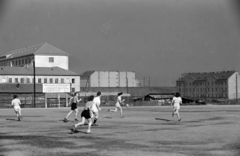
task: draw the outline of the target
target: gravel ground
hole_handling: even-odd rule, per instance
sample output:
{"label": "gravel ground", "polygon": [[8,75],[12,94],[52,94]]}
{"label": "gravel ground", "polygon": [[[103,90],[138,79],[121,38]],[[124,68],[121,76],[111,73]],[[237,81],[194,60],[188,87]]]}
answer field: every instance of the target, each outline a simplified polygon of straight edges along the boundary
{"label": "gravel ground", "polygon": [[[62,121],[71,108],[38,108],[34,109],[28,108],[22,109],[23,120],[18,122],[13,109],[0,109],[0,156],[83,156],[166,156],[240,156],[240,106],[225,106],[207,105],[203,106],[181,106],[180,113],[182,120],[179,122],[176,117],[171,117],[172,108],[168,106],[136,107],[124,107],[123,111],[125,118],[120,118],[120,113],[107,112],[107,108],[103,108],[100,112],[100,117],[98,123],[99,126],[93,126],[90,134],[86,134],[87,126],[78,127],[78,133],[73,133],[71,130],[72,125],[78,122],[74,121],[74,113],[69,117],[70,121],[66,123]],[[83,108],[79,108],[80,112]]]}

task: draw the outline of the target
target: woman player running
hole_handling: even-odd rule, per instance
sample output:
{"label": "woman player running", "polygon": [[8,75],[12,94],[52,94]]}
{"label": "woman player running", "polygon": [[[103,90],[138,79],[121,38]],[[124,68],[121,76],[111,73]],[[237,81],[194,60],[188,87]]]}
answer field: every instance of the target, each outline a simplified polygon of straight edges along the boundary
{"label": "woman player running", "polygon": [[64,119],[63,121],[67,122],[68,121],[68,117],[72,114],[70,113],[74,113],[72,112],[75,111],[75,121],[78,121],[77,117],[78,113],[78,109],[77,104],[80,100],[81,102],[81,99],[78,99],[78,93],[76,92],[77,93],[73,93],[71,99],[70,97],[69,105],[71,105],[71,110]]}
{"label": "woman player running", "polygon": [[179,114],[180,104],[182,104],[182,98],[180,97],[180,93],[176,93],[175,98],[174,96],[172,100],[171,107],[173,105],[174,110],[172,114],[172,117],[176,114],[178,118],[178,121],[181,121],[180,115]]}
{"label": "woman player running", "polygon": [[11,104],[14,108],[15,113],[16,113],[18,120],[19,122],[21,118],[22,120],[21,111],[21,107],[20,106],[21,104],[20,100],[19,100],[17,95],[14,95],[13,98],[14,98],[11,103]]}
{"label": "woman player running", "polygon": [[123,118],[122,113],[123,115],[121,105],[125,100],[124,98],[122,101],[122,94],[124,93],[121,92],[119,93],[118,94],[117,100],[115,105],[115,109],[110,109],[107,111],[113,112],[117,112],[118,108],[120,111],[120,117]]}
{"label": "woman player running", "polygon": [[78,127],[76,126],[84,125],[85,121],[86,118],[88,121],[88,128],[87,133],[90,133],[91,131],[91,126],[93,121],[92,121],[94,117],[92,110],[92,108],[94,96],[93,95],[88,98],[88,102],[85,105],[84,109],[81,114],[81,122],[77,123],[78,124],[73,125],[72,130],[75,132],[77,132],[76,128]]}

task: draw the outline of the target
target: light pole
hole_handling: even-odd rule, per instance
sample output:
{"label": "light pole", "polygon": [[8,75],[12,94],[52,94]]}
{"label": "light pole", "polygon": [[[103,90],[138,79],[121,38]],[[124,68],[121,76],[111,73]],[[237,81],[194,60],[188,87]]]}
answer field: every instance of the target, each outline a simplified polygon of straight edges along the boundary
{"label": "light pole", "polygon": [[33,99],[34,109],[35,107],[35,98],[36,90],[35,85],[36,87],[35,78],[36,74],[35,71],[35,62],[33,58],[33,93],[34,91]]}

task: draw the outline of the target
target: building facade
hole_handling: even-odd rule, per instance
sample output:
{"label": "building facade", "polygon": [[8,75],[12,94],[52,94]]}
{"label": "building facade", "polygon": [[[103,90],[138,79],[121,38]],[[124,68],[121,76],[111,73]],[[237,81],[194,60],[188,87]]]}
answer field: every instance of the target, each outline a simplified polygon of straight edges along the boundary
{"label": "building facade", "polygon": [[231,71],[223,71],[219,72],[215,72],[193,73],[188,73],[182,74],[181,78],[179,78],[176,82],[176,89],[183,97],[187,97],[195,99],[227,99],[231,100],[238,99],[240,96],[240,77],[238,73],[239,72]]}
{"label": "building facade", "polygon": [[55,66],[68,70],[69,68],[69,58],[68,53],[65,52],[47,43],[36,45],[35,45],[12,51],[0,56],[0,66],[20,67],[26,67],[33,66],[33,61],[35,61],[35,67],[55,67]]}
{"label": "building facade", "polygon": [[135,72],[123,71],[87,71],[81,74],[81,86],[84,87],[136,87]]}
{"label": "building facade", "polygon": [[[35,83],[38,84],[70,84],[71,86],[71,91],[74,92],[80,91],[80,75],[74,72],[57,67],[51,67],[53,68],[45,67],[36,67],[35,70]],[[33,84],[34,82],[34,76],[33,74],[34,72],[32,67],[27,67],[29,68],[23,67],[0,67],[0,84],[14,84],[18,85],[29,84]]]}

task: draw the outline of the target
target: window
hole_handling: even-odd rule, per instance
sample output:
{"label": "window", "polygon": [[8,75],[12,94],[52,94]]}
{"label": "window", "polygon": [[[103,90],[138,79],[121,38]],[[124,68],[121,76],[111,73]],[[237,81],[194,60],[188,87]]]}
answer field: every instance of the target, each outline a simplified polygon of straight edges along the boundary
{"label": "window", "polygon": [[54,57],[49,57],[49,62],[52,63],[54,62]]}
{"label": "window", "polygon": [[48,83],[53,83],[53,79],[52,78],[48,79],[51,81]]}
{"label": "window", "polygon": [[44,83],[47,83],[47,78],[44,78]]}
{"label": "window", "polygon": [[24,78],[21,78],[20,81],[20,83],[24,83]]}
{"label": "window", "polygon": [[41,83],[41,78],[38,78],[38,83]]}
{"label": "window", "polygon": [[72,92],[75,92],[75,88],[72,88]]}
{"label": "window", "polygon": [[62,77],[61,79],[61,83],[64,83],[64,79]]}
{"label": "window", "polygon": [[26,80],[27,82],[25,83],[30,83],[30,78],[27,78]]}
{"label": "window", "polygon": [[75,82],[75,79],[72,79],[72,84],[76,83]]}
{"label": "window", "polygon": [[12,78],[9,78],[9,83],[12,83]]}
{"label": "window", "polygon": [[58,83],[58,78],[56,78],[55,81],[55,83]]}

